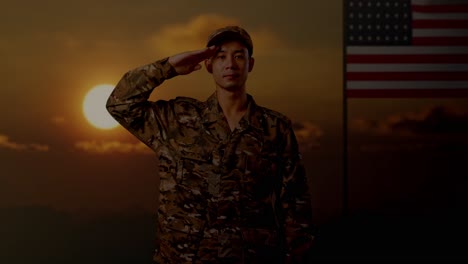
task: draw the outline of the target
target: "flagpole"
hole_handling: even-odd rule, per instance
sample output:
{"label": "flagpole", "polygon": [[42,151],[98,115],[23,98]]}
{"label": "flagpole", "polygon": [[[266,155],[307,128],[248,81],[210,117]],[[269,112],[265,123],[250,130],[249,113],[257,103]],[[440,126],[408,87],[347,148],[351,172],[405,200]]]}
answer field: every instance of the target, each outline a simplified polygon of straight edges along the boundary
{"label": "flagpole", "polygon": [[349,212],[348,203],[348,183],[348,127],[347,102],[346,67],[346,62],[347,64],[346,55],[346,40],[347,34],[346,19],[347,9],[346,0],[343,0],[342,29],[343,36],[342,34],[343,42],[342,40],[343,48],[343,83],[342,88],[343,86],[343,202],[343,217],[347,217]]}

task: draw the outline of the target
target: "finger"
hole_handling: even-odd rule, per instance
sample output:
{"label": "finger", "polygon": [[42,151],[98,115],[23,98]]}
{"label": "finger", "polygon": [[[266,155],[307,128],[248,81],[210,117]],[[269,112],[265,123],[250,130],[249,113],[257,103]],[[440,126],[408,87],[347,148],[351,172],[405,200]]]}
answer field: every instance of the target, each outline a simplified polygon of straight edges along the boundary
{"label": "finger", "polygon": [[213,45],[207,48],[206,49],[205,53],[208,57],[206,58],[208,58],[212,56],[218,51],[218,47],[215,45]]}
{"label": "finger", "polygon": [[196,71],[201,69],[203,67],[199,64],[198,64],[194,66],[193,71]]}
{"label": "finger", "polygon": [[211,57],[217,52],[217,47],[214,45],[211,46],[201,50],[195,51],[195,54],[194,54],[197,59],[197,60],[202,61]]}

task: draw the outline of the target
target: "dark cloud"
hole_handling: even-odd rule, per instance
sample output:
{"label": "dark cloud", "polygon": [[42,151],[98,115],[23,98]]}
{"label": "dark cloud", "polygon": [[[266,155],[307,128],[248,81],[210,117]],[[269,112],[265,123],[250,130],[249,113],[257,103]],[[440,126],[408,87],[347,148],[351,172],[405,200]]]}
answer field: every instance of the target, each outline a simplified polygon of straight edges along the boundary
{"label": "dark cloud", "polygon": [[356,132],[360,132],[382,134],[409,135],[425,135],[448,134],[462,134],[468,132],[468,111],[465,109],[459,109],[449,106],[439,105],[427,108],[417,112],[398,113],[387,117],[382,120],[376,120],[356,119],[352,121],[350,128]]}
{"label": "dark cloud", "polygon": [[298,143],[302,152],[320,146],[320,142],[319,141],[322,137],[324,133],[322,129],[317,125],[309,121],[305,121],[301,122],[297,122],[293,123],[293,127]]}
{"label": "dark cloud", "polygon": [[[186,50],[191,50],[196,48],[205,46],[208,37],[215,29],[229,25],[243,25],[239,19],[232,17],[214,13],[207,13],[194,16],[185,22],[173,24],[168,24],[163,26],[154,34],[149,38],[150,50],[156,50],[163,54],[171,54],[180,52]],[[254,43],[255,50],[254,54],[265,54],[279,48],[285,48],[282,40],[271,29],[263,28],[255,28],[257,29],[246,28],[251,36]]]}

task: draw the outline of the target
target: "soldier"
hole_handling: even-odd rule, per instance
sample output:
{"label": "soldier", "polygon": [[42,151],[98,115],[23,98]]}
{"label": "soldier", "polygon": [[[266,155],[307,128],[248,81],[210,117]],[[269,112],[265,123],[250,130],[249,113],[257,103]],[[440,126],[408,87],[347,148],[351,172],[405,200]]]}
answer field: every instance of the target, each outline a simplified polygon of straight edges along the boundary
{"label": "soldier", "polygon": [[[157,153],[159,162],[160,189],[157,230],[157,242],[154,262],[162,263],[302,263],[313,239],[311,228],[311,212],[308,186],[291,121],[282,114],[258,105],[246,91],[246,80],[254,65],[252,39],[245,30],[237,26],[228,26],[217,30],[209,36],[206,49],[181,53],[129,71],[121,79],[110,96],[106,106],[111,115],[126,129]],[[203,60],[208,72],[212,74],[216,88],[213,94],[204,102],[189,97],[179,97],[169,100],[148,101],[153,90],[165,81],[178,75],[185,75],[201,69]]]}

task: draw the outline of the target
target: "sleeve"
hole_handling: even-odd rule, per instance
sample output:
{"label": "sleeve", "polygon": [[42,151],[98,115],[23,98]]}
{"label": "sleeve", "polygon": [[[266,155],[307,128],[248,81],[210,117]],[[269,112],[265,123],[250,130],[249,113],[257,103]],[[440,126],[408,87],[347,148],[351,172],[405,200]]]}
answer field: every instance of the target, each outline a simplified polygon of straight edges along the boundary
{"label": "sleeve", "polygon": [[115,119],[125,128],[140,140],[151,148],[157,147],[167,136],[168,128],[174,116],[174,112],[170,102],[161,100],[154,102],[147,101],[152,91],[166,80],[178,75],[169,63],[167,58],[155,62],[126,72],[112,92],[107,101],[106,107],[111,116]]}
{"label": "sleeve", "polygon": [[284,229],[286,241],[286,263],[308,263],[307,256],[314,241],[314,232],[312,222],[312,213],[309,186],[301,156],[299,152],[296,138],[293,130],[290,126],[286,134],[284,151],[282,156],[283,162],[283,181],[281,193],[281,200],[284,217]]}

